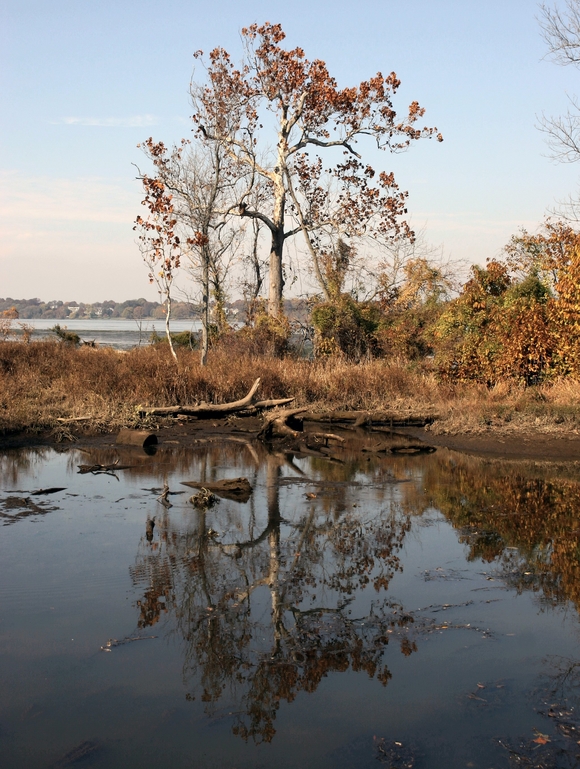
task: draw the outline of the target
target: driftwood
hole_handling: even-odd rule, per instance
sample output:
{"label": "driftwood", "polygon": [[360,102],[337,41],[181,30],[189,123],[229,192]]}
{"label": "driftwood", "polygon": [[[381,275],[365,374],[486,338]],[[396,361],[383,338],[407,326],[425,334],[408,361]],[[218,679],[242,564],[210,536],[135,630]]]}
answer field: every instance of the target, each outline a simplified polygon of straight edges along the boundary
{"label": "driftwood", "polygon": [[289,438],[296,439],[303,430],[303,420],[297,416],[307,410],[304,406],[303,408],[285,409],[275,412],[265,417],[263,426],[258,434],[258,438],[266,441],[276,438]]}
{"label": "driftwood", "polygon": [[260,383],[260,378],[258,378],[246,396],[240,400],[223,404],[210,404],[205,402],[195,405],[189,405],[153,408],[146,408],[142,410],[142,413],[152,416],[175,416],[179,415],[203,417],[212,417],[234,413],[255,405],[253,400]]}
{"label": "driftwood", "polygon": [[129,469],[134,466],[128,465],[123,465],[119,464],[119,459],[115,462],[108,465],[97,464],[89,465],[78,465],[78,474],[86,474],[90,473],[95,475],[98,474],[106,474],[113,475],[115,471],[120,470]]}
{"label": "driftwood", "polygon": [[335,452],[329,445],[329,441],[344,443],[346,439],[333,433],[325,432],[304,432],[303,417],[306,408],[297,408],[281,410],[267,416],[258,437],[267,442],[280,441],[286,450],[290,450],[300,455],[323,456],[332,461],[342,461],[334,456]]}
{"label": "driftwood", "polygon": [[389,425],[393,427],[414,426],[422,427],[433,422],[437,417],[433,415],[410,415],[406,417],[399,414],[393,414],[388,412],[378,411],[370,411],[351,410],[347,411],[314,412],[306,411],[303,415],[304,421],[332,423],[351,423],[355,426],[361,426],[374,424]]}
{"label": "driftwood", "polygon": [[158,444],[158,439],[156,434],[148,431],[126,429],[122,429],[119,433],[116,439],[116,443],[120,445],[128,445],[144,447]]}
{"label": "driftwood", "polygon": [[254,402],[252,405],[236,413],[236,416],[240,416],[242,417],[255,415],[266,409],[287,405],[296,399],[293,397],[291,398],[273,399]]}
{"label": "driftwood", "polygon": [[218,496],[206,488],[202,487],[198,493],[190,497],[189,502],[197,508],[201,510],[206,510],[212,507],[219,502]]}
{"label": "driftwood", "polygon": [[265,417],[263,427],[257,436],[263,440],[267,440],[275,438],[290,438],[295,439],[300,438],[302,442],[308,443],[309,439],[316,443],[323,441],[325,446],[328,446],[328,440],[334,440],[343,444],[345,439],[333,433],[321,432],[304,432],[303,424],[304,420],[304,412],[308,409],[304,408],[286,409],[275,412]]}
{"label": "driftwood", "polygon": [[197,489],[204,489],[217,495],[222,498],[240,502],[247,502],[249,499],[253,490],[249,481],[245,478],[240,477],[238,478],[228,479],[212,482],[201,482],[192,481],[182,482],[182,485]]}

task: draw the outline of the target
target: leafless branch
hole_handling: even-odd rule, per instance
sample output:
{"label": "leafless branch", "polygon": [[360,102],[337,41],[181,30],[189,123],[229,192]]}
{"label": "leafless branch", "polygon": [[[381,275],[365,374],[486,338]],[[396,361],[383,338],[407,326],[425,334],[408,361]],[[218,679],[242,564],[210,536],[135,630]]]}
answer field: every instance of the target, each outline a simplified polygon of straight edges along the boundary
{"label": "leafless branch", "polygon": [[544,4],[540,5],[541,15],[540,24],[544,39],[548,46],[548,55],[557,63],[563,66],[572,65],[578,66],[580,62],[580,0],[566,0],[564,13],[557,8],[553,9]]}
{"label": "leafless branch", "polygon": [[580,158],[580,105],[576,96],[568,96],[571,106],[564,116],[550,117],[543,115],[539,121],[538,128],[546,135],[546,139],[550,152],[550,157],[560,162],[577,162]]}

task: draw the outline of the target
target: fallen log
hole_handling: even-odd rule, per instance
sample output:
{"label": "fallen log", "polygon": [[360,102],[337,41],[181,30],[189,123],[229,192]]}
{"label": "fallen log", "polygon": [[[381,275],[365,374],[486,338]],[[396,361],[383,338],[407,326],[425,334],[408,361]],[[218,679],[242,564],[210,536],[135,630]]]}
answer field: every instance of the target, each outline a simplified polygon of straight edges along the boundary
{"label": "fallen log", "polygon": [[119,459],[115,462],[107,465],[100,464],[86,465],[85,464],[77,465],[79,474],[86,474],[90,473],[95,475],[98,474],[114,474],[114,472],[118,470],[130,469],[134,466],[128,465],[123,465],[119,464]]}
{"label": "fallen log", "polygon": [[144,448],[158,443],[158,439],[156,434],[148,431],[126,429],[122,429],[119,433],[116,439],[116,443],[120,445],[126,445],[139,446]]}
{"label": "fallen log", "polygon": [[296,399],[293,397],[291,398],[273,399],[254,402],[251,406],[236,413],[236,415],[241,417],[254,416],[262,411],[266,409],[273,408],[289,404]]}
{"label": "fallen log", "polygon": [[164,407],[142,408],[141,413],[151,416],[174,416],[181,415],[202,417],[207,416],[211,418],[221,414],[225,415],[242,410],[253,404],[253,399],[260,383],[260,378],[258,378],[246,396],[240,400],[223,404],[210,404],[205,402],[195,405],[189,405]]}
{"label": "fallen log", "polygon": [[316,412],[306,411],[303,415],[304,421],[332,423],[352,423],[356,426],[371,425],[388,425],[392,427],[416,426],[421,427],[432,423],[437,417],[434,415],[410,415],[406,417],[399,414],[393,414],[388,412],[378,411],[373,412],[357,410],[349,410],[347,411],[338,411]]}
{"label": "fallen log", "polygon": [[217,495],[222,498],[240,502],[247,502],[252,494],[253,489],[247,478],[240,477],[238,478],[228,479],[212,482],[199,481],[201,482],[191,481],[181,482],[182,484],[195,489],[204,489]]}
{"label": "fallen log", "polygon": [[303,420],[296,415],[301,414],[306,410],[306,407],[291,409],[284,409],[275,412],[265,417],[263,426],[257,437],[265,441],[277,438],[291,438],[296,439],[303,430]]}

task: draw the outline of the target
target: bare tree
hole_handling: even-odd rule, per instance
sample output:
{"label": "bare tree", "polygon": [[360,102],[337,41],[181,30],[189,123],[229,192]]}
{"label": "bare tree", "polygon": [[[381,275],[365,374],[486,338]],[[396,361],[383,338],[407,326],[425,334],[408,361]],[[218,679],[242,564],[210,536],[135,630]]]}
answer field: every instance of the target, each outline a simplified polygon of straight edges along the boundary
{"label": "bare tree", "polygon": [[149,268],[149,281],[156,284],[165,307],[165,332],[172,355],[177,364],[177,358],[170,331],[170,322],[172,302],[172,289],[176,272],[179,268],[182,252],[180,238],[176,230],[177,221],[171,196],[161,178],[142,177],[145,194],[142,204],[150,210],[146,218],[137,216],[134,228],[138,233],[139,245],[143,259]]}
{"label": "bare tree", "polygon": [[247,241],[242,261],[244,272],[241,282],[241,288],[246,306],[246,316],[247,322],[252,322],[255,318],[257,311],[261,304],[260,296],[264,285],[267,268],[267,261],[261,254],[260,244],[263,228],[259,220],[255,218],[252,221],[251,235]]}
{"label": "bare tree", "polygon": [[[542,15],[540,21],[543,37],[548,47],[548,56],[559,65],[580,67],[580,0],[565,0],[564,9],[551,8],[544,4],[540,6]],[[551,157],[560,162],[576,162],[580,160],[580,103],[576,96],[569,96],[569,106],[564,115],[552,116],[541,115],[538,128],[545,134]],[[580,204],[573,195],[562,206],[561,215],[574,220],[580,219]]]}
{"label": "bare tree", "polygon": [[[178,146],[169,151],[162,142],[156,143],[150,138],[142,145],[145,152],[157,169],[157,180],[171,196],[171,206],[182,249],[182,258],[186,262],[190,273],[201,285],[202,329],[201,364],[206,365],[209,338],[211,299],[215,301],[218,325],[223,325],[224,307],[226,292],[225,281],[240,235],[240,229],[233,226],[232,218],[227,215],[232,199],[236,197],[236,187],[239,183],[239,176],[235,173],[230,160],[219,144],[199,141],[194,144],[185,140]],[[144,184],[151,183],[149,177],[141,175]]]}

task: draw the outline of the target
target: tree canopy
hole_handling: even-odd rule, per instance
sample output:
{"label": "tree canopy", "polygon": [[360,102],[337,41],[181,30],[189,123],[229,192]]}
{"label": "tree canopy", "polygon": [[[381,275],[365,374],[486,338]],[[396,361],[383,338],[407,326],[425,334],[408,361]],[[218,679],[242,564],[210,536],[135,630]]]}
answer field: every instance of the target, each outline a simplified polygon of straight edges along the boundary
{"label": "tree canopy", "polygon": [[[272,316],[280,315],[284,281],[284,243],[288,239],[302,232],[313,261],[313,270],[326,297],[328,290],[320,264],[325,236],[354,236],[370,232],[413,237],[405,219],[407,193],[400,190],[392,173],[379,171],[363,161],[358,143],[366,139],[382,150],[397,152],[407,149],[412,142],[425,137],[443,138],[436,128],[418,125],[425,110],[414,100],[401,118],[394,109],[393,98],[401,84],[396,74],[378,74],[352,87],[340,88],[322,60],[308,60],[302,48],[285,49],[282,44],[286,36],[280,24],[267,23],[242,29],[244,56],[239,68],[233,64],[230,54],[221,47],[210,52],[205,82],[192,82],[193,119],[202,141],[223,146],[245,184],[229,213],[256,220],[270,232],[269,283],[268,311]],[[203,52],[196,52],[197,59],[203,61]],[[329,167],[324,168],[322,153]]]}

